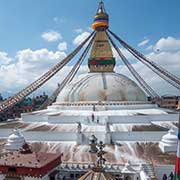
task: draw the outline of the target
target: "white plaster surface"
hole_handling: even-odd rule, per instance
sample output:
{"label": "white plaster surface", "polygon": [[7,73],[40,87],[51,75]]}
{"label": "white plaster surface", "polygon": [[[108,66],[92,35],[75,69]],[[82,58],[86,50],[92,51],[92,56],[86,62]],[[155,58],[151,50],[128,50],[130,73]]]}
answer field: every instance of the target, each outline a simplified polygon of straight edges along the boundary
{"label": "white plaster surface", "polygon": [[85,74],[81,75],[64,88],[62,92],[58,95],[57,102],[67,102],[88,101],[101,101],[105,100],[110,101],[145,101],[147,100],[146,96],[142,90],[138,87],[136,83],[125,76],[121,74],[113,73],[87,73],[89,74]]}

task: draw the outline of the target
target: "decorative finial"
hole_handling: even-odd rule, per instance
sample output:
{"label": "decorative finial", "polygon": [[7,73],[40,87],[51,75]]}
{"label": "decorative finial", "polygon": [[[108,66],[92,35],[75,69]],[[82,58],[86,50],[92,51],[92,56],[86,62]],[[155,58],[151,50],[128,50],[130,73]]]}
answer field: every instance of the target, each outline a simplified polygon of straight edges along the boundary
{"label": "decorative finial", "polygon": [[97,161],[97,167],[102,168],[106,161],[106,159],[102,156],[107,153],[103,150],[105,146],[105,143],[104,145],[102,141],[101,140],[97,146],[99,147],[99,149],[97,153],[97,158],[98,156]]}
{"label": "decorative finial", "polygon": [[105,13],[106,12],[104,6],[103,0],[100,0],[99,3],[99,4],[98,8],[97,13]]}

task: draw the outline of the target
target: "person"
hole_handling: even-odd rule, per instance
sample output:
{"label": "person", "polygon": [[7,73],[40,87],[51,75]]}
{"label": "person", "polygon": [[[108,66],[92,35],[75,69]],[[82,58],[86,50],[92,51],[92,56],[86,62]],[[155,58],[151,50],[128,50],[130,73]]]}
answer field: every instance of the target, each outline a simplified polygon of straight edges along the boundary
{"label": "person", "polygon": [[0,92],[0,101],[3,101],[3,98]]}
{"label": "person", "polygon": [[94,104],[93,107],[93,111],[97,110],[96,109]]}
{"label": "person", "polygon": [[130,180],[130,178],[131,177],[127,176],[126,175],[125,180]]}
{"label": "person", "polygon": [[82,127],[80,122],[77,122],[78,126],[77,127],[77,132],[80,133],[81,133],[81,131]]}
{"label": "person", "polygon": [[110,132],[110,126],[109,122],[106,122],[106,132]]}
{"label": "person", "polygon": [[164,174],[162,180],[167,180],[167,176],[168,175]]}
{"label": "person", "polygon": [[174,179],[174,175],[172,171],[168,177],[171,179],[169,180],[173,180]]}
{"label": "person", "polygon": [[92,113],[92,121],[93,123],[95,118],[94,113]]}

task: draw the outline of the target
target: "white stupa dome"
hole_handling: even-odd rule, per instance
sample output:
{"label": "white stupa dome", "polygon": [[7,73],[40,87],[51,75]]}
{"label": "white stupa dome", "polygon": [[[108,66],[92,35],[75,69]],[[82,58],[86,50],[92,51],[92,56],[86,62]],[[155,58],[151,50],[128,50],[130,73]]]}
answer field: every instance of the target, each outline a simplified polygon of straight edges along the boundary
{"label": "white stupa dome", "polygon": [[175,131],[171,129],[171,130],[168,131],[168,134],[164,135],[162,138],[162,142],[169,144],[177,144],[178,139],[176,133],[175,135]]}
{"label": "white stupa dome", "polygon": [[25,141],[24,137],[20,131],[16,129],[14,129],[12,134],[8,137],[7,142],[5,145],[5,150],[8,151],[13,151],[20,150],[26,142]]}
{"label": "white stupa dome", "polygon": [[176,133],[175,135],[175,131],[171,129],[171,130],[168,131],[168,134],[164,135],[159,143],[159,146],[163,153],[164,152],[176,152],[177,150],[178,139]]}
{"label": "white stupa dome", "polygon": [[139,87],[136,83],[125,76],[121,74],[115,73],[89,73],[87,74],[80,75],[80,76],[65,87],[58,96],[56,102],[60,103],[65,102],[73,102],[92,101],[96,101],[94,102],[103,101],[147,101],[147,98],[145,94]]}

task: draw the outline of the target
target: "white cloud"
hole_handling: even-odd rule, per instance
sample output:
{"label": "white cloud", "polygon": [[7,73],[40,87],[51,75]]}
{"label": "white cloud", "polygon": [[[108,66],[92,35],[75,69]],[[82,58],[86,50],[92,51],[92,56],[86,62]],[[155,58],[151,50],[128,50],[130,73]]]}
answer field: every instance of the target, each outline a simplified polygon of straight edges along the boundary
{"label": "white cloud", "polygon": [[50,31],[48,32],[43,32],[41,36],[44,40],[50,42],[54,42],[58,40],[62,39],[62,38],[61,34],[55,31]]}
{"label": "white cloud", "polygon": [[53,20],[54,22],[58,22],[58,17],[54,17]]}
{"label": "white cloud", "polygon": [[10,63],[12,60],[8,55],[6,52],[1,52],[0,50],[0,67],[2,65],[6,65]]}
{"label": "white cloud", "polygon": [[88,32],[84,32],[82,33],[77,36],[76,37],[73,41],[74,46],[75,45],[79,45],[91,34]]}
{"label": "white cloud", "polygon": [[83,29],[81,28],[77,28],[79,29],[75,29],[74,31],[79,34],[80,33],[84,32],[83,31]]}
{"label": "white cloud", "polygon": [[50,51],[47,49],[41,49],[33,51],[30,49],[26,49],[24,50],[18,51],[16,57],[17,64],[24,69],[32,71],[43,71],[49,67],[50,67],[57,62],[58,62],[58,60],[63,58],[67,55],[63,52],[55,51],[57,52]]}
{"label": "white cloud", "polygon": [[[1,59],[6,59],[5,61],[0,60],[1,64],[0,69],[0,92],[7,91],[15,93],[16,92],[27,86],[27,85],[35,80],[48,70],[51,67],[60,61],[63,58],[67,55],[63,52],[57,51],[56,52],[50,51],[47,49],[40,49],[34,51],[30,49],[23,49],[25,50],[18,51],[15,57],[9,57],[6,52],[0,53]],[[133,61],[133,66],[140,75],[161,95],[166,94],[179,94],[179,91],[174,88],[160,78],[140,62]],[[174,74],[180,77],[180,65],[179,61],[180,57],[180,50],[178,51],[163,51],[155,52],[151,51],[147,56],[153,61],[162,66],[169,71]],[[66,74],[71,70],[72,66],[65,66],[60,72],[47,83],[47,85],[43,86],[38,92],[42,91],[51,92],[57,87],[57,83],[62,81]],[[125,75],[133,79],[126,67],[122,64],[116,67],[116,71]],[[126,57],[130,60],[134,60],[132,56],[126,50],[121,48],[122,51]],[[87,66],[82,66],[77,74],[86,73],[88,70]],[[117,65],[119,61],[119,57],[115,53],[115,57],[117,57]],[[2,63],[3,62],[9,62],[7,63]]]}
{"label": "white cloud", "polygon": [[53,20],[56,24],[57,22],[57,24],[66,22],[66,18],[64,17],[54,17]]}
{"label": "white cloud", "polygon": [[[57,52],[50,51],[46,49],[41,49],[34,51],[30,49],[26,49],[24,50],[18,51],[15,57],[13,58],[14,60],[13,62],[7,65],[0,66],[0,84],[1,84],[0,88],[0,92],[2,92],[9,91],[14,93],[22,89],[35,80],[57,63],[63,58],[67,55],[63,52],[55,51]],[[45,91],[50,88],[49,87],[48,85],[45,89]],[[56,81],[56,84],[53,80],[53,83],[55,86],[58,81]]]}
{"label": "white cloud", "polygon": [[151,45],[147,47],[146,50],[151,50],[152,52],[153,48],[153,45]]}
{"label": "white cloud", "polygon": [[[145,55],[151,60],[155,62],[166,69],[173,74],[179,77],[180,77],[180,70],[179,72],[180,66],[180,55],[179,40],[178,38],[161,38],[157,43],[148,47],[149,52],[150,53]],[[135,58],[125,51],[127,50],[121,49],[123,53],[128,59],[129,60],[133,60],[133,66],[136,70],[146,81],[151,86],[161,95],[168,94],[175,94],[179,95],[179,91],[175,88],[167,83],[163,80],[157,75],[140,62],[139,61],[135,61]],[[125,66],[121,63],[122,64],[117,67],[116,66],[116,71],[126,75],[126,76],[130,77],[134,79]],[[114,53],[118,60],[119,60],[119,58],[116,53]],[[160,48],[158,52],[156,48]]]}
{"label": "white cloud", "polygon": [[[179,95],[179,91],[178,90],[167,83],[143,64],[142,63],[138,61],[139,62],[135,62],[132,64],[135,69],[146,81],[152,88],[156,90],[156,92],[160,94],[160,95],[169,94],[174,94]],[[160,65],[166,69],[170,72],[179,77],[180,77],[180,70],[179,72],[180,66],[179,60],[180,58],[180,51],[176,52],[162,52],[156,53],[152,52],[146,55],[149,59],[155,62]],[[128,69],[123,65],[116,67],[117,72],[119,72],[126,75],[126,76],[131,78],[134,79]]]}
{"label": "white cloud", "polygon": [[67,49],[67,43],[65,42],[61,42],[60,44],[59,42],[58,49],[61,51],[66,51]]}
{"label": "white cloud", "polygon": [[[130,53],[129,52],[129,51],[124,48],[119,48],[122,53],[126,58],[126,59],[130,60],[134,59],[133,55]],[[113,55],[116,59],[117,60],[121,60],[122,61],[119,55],[115,49],[113,48],[112,47]]]}
{"label": "white cloud", "polygon": [[153,47],[154,50],[157,51],[155,50],[166,51],[175,51],[180,50],[180,39],[177,39],[173,37],[169,37],[165,38],[161,38]]}
{"label": "white cloud", "polygon": [[139,43],[138,42],[138,47],[141,47],[146,45],[147,43],[148,45],[149,39],[144,39],[144,40]]}

